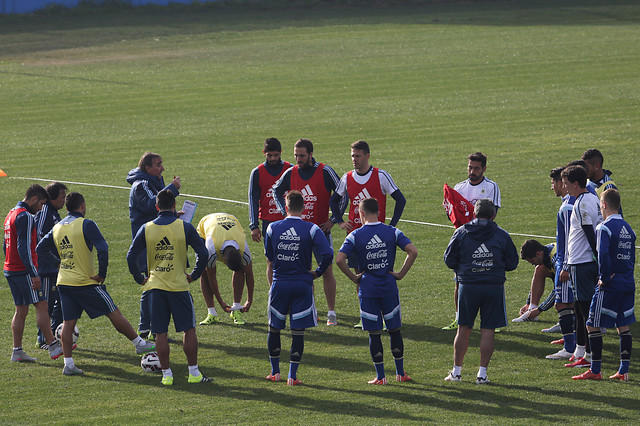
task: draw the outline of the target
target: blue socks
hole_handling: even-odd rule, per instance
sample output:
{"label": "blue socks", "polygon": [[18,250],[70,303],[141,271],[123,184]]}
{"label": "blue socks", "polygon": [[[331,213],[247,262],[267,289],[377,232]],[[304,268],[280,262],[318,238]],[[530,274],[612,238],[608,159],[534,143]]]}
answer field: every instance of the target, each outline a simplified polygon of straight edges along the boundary
{"label": "blue socks", "polygon": [[268,345],[269,357],[271,365],[271,373],[273,374],[280,373],[279,361],[280,361],[281,344],[280,329],[275,329],[270,327],[268,335]]}
{"label": "blue socks", "polygon": [[291,329],[292,339],[290,359],[290,368],[288,378],[297,379],[297,371],[303,353],[304,347],[304,329]]}

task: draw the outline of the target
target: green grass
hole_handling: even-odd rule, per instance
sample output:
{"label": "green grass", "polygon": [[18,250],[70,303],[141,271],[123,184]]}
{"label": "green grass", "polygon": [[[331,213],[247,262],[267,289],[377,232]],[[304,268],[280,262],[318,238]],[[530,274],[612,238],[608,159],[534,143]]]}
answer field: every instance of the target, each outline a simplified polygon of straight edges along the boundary
{"label": "green grass", "polygon": [[[245,201],[249,171],[261,161],[262,140],[273,135],[284,143],[284,158],[291,160],[293,141],[302,136],[314,140],[316,158],[343,173],[350,169],[349,144],[363,138],[372,146],[372,163],[390,172],[408,200],[403,219],[447,224],[441,204],[443,182],[453,184],[465,178],[466,155],[479,149],[489,156],[487,175],[501,185],[503,206],[497,220],[508,232],[553,236],[558,201],[549,189],[548,170],[579,157],[586,148],[599,147],[621,190],[626,219],[639,231],[640,180],[637,174],[640,95],[640,6],[634,1],[519,1],[355,7],[290,8],[259,10],[236,8],[156,9],[95,14],[0,17],[0,167],[11,176],[0,180],[0,211],[6,212],[22,197],[31,177],[124,186],[126,175],[146,149],[163,154],[166,176],[181,175],[184,193]],[[403,310],[406,369],[416,382],[372,388],[364,383],[374,375],[365,333],[352,329],[358,314],[353,286],[338,271],[338,327],[309,330],[300,375],[306,386],[291,389],[267,382],[265,261],[259,244],[251,243],[258,283],[247,326],[235,328],[227,317],[221,325],[198,328],[201,370],[215,379],[210,387],[186,385],[186,362],[179,345],[172,345],[173,389],[161,388],[158,376],[143,373],[130,343],[111,328],[107,318],[79,320],[81,335],[75,358],[86,377],[63,378],[59,360],[19,366],[10,362],[12,300],[6,281],[0,282],[0,345],[3,349],[0,423],[147,423],[151,418],[162,423],[251,423],[556,422],[562,415],[572,423],[637,422],[639,364],[632,359],[631,383],[575,383],[560,363],[542,359],[555,349],[538,330],[555,322],[555,313],[543,314],[543,323],[511,325],[499,335],[489,373],[493,383],[481,389],[471,382],[479,361],[476,332],[463,369],[466,383],[454,385],[441,381],[452,364],[453,333],[440,330],[452,317],[452,275],[441,260],[452,230],[403,222],[399,226],[420,249],[419,260],[400,286]],[[130,241],[126,190],[69,185],[87,198],[89,218],[96,220],[110,246],[109,291],[127,318],[137,322],[139,290],[128,273],[124,257]],[[514,318],[526,295],[532,270],[526,262],[508,276],[506,289],[508,317]],[[195,221],[210,212],[227,211],[248,225],[248,211],[244,205],[200,199]],[[612,374],[618,364],[617,337],[605,336],[603,373]],[[44,360],[44,353],[33,349],[35,318],[30,313],[24,347]],[[192,287],[198,316],[203,318],[206,311],[197,286]],[[230,274],[221,272],[223,297],[230,299]],[[323,293],[316,292],[322,319],[327,311]],[[385,342],[387,374],[392,377],[393,361]],[[284,332],[282,360],[288,359],[289,335]],[[336,250],[345,234],[337,228],[334,233]],[[526,238],[513,236],[518,247]]]}

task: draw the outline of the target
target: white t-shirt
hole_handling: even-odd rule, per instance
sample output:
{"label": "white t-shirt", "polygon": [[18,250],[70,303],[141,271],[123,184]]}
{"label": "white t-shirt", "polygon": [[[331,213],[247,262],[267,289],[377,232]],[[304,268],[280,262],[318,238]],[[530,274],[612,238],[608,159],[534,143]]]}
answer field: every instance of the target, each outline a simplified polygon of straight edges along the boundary
{"label": "white t-shirt", "polygon": [[593,228],[593,234],[595,239],[597,225],[602,221],[598,197],[589,192],[585,192],[577,197],[571,214],[569,235],[567,243],[568,259],[567,264],[573,265],[591,262],[595,261],[595,257],[588,240],[582,227],[584,225],[591,225]]}
{"label": "white t-shirt", "polygon": [[[393,194],[398,188],[388,172],[378,168],[379,175],[378,173],[381,188],[383,194]],[[352,175],[354,179],[358,184],[363,185],[367,183],[371,176],[373,171],[372,166],[365,175],[359,175],[355,169]],[[342,177],[335,192],[342,196],[344,196],[347,192],[347,172]]]}
{"label": "white t-shirt", "polygon": [[501,207],[501,202],[500,191],[497,183],[485,177],[480,183],[474,185],[468,179],[455,185],[454,189],[474,206],[477,200],[487,198],[491,200],[496,207]]}

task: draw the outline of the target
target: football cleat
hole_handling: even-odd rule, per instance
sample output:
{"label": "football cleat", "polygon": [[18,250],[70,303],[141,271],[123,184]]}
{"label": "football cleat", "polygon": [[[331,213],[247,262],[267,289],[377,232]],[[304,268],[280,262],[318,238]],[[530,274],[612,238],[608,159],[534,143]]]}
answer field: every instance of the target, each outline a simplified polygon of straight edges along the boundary
{"label": "football cleat", "polygon": [[330,314],[332,315],[328,315],[327,320],[327,326],[335,326],[339,323],[337,323],[337,318],[335,314]]}
{"label": "football cleat", "polygon": [[406,374],[406,372],[404,372],[404,375],[397,374],[396,377],[396,381],[403,382],[405,382],[412,381],[411,377]]}
{"label": "football cleat", "polygon": [[491,382],[488,378],[489,377],[477,377],[476,380],[476,384],[487,384]]}
{"label": "football cleat", "polygon": [[595,374],[590,369],[585,372],[579,375],[573,376],[572,379],[575,380],[601,380],[602,378],[601,373]]}
{"label": "football cleat", "polygon": [[361,319],[358,323],[353,326],[353,328],[355,328],[362,329],[363,327],[362,321]]}
{"label": "football cleat", "polygon": [[629,381],[629,373],[626,373],[622,374],[619,372],[617,372],[613,375],[609,376],[609,379],[613,379],[623,381]]}
{"label": "football cleat", "polygon": [[573,353],[568,351],[563,348],[562,349],[555,353],[546,356],[546,359],[558,360],[563,359],[570,359],[573,355]]}
{"label": "football cleat", "polygon": [[281,381],[281,377],[280,373],[271,374],[270,372],[270,374],[266,376],[266,380],[274,382],[278,382]]}
{"label": "football cleat", "polygon": [[377,385],[386,385],[388,384],[386,376],[381,379],[375,378],[369,381],[368,380],[368,384]]}
{"label": "football cleat", "polygon": [[560,324],[558,323],[555,324],[555,325],[549,328],[542,329],[541,331],[544,333],[557,333],[561,332]]}
{"label": "football cleat", "polygon": [[539,321],[539,317],[537,316],[533,318],[530,318],[529,315],[531,311],[530,309],[518,317],[513,319],[512,318],[512,322],[518,323],[523,322],[535,321]]}
{"label": "football cleat", "polygon": [[169,386],[173,385],[174,382],[173,377],[174,376],[163,376],[161,380],[162,385]]}
{"label": "football cleat", "polygon": [[554,340],[550,342],[550,344],[557,345],[564,345],[564,338],[562,338],[560,339]]}
{"label": "football cleat", "polygon": [[302,384],[302,382],[296,378],[288,378],[287,383],[288,386],[296,386]]}
{"label": "football cleat", "polygon": [[188,383],[193,384],[210,382],[213,380],[210,378],[205,376],[201,373],[200,375],[196,376],[189,374],[188,381]]}
{"label": "football cleat", "polygon": [[574,360],[576,361],[569,363],[565,364],[565,367],[572,368],[586,368],[591,366],[591,362],[583,357],[578,358]]}
{"label": "football cleat", "polygon": [[48,350],[49,352],[50,358],[55,360],[56,359],[63,355],[63,352],[62,345],[56,341],[55,341],[50,345],[49,346]]}
{"label": "football cleat", "polygon": [[245,322],[242,318],[242,316],[239,310],[235,310],[230,313],[230,317],[233,319],[234,323],[238,325],[242,325],[246,323]]}
{"label": "football cleat", "polygon": [[221,322],[220,321],[219,319],[216,315],[208,314],[206,318],[198,324],[203,325],[210,325]]}
{"label": "football cleat", "polygon": [[65,365],[63,369],[63,375],[71,376],[78,375],[82,375],[84,374],[83,370],[79,369],[77,366],[70,367]]}
{"label": "football cleat", "polygon": [[444,327],[442,327],[442,330],[456,330],[458,326],[458,322],[457,319],[454,319],[450,324]]}
{"label": "football cleat", "polygon": [[445,381],[456,382],[461,382],[461,375],[455,375],[454,376],[453,371],[450,371],[448,375],[444,378]]}
{"label": "football cleat", "polygon": [[38,359],[31,357],[25,353],[23,349],[18,349],[20,350],[16,350],[12,351],[11,360],[11,361],[16,362],[34,362]]}
{"label": "football cleat", "polygon": [[49,345],[45,342],[43,342],[37,341],[35,345],[36,348],[39,349],[47,350],[49,347]]}
{"label": "football cleat", "polygon": [[136,352],[138,355],[142,355],[149,352],[155,352],[156,348],[154,343],[149,341],[145,341],[144,343],[136,347]]}

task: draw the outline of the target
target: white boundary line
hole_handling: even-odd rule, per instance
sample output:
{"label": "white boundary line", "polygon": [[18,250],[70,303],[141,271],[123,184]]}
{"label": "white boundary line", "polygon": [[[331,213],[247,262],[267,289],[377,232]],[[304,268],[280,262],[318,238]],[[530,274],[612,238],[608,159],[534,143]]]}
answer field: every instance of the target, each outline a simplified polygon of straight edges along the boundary
{"label": "white boundary line", "polygon": [[[109,188],[121,189],[129,191],[129,187],[116,186],[112,185],[98,184],[50,179],[19,177],[8,176],[12,179],[31,180],[49,182],[57,181],[62,183]],[[228,202],[238,204],[247,205],[250,203],[241,201],[191,194],[181,193],[180,196]],[[415,224],[455,229],[453,225],[448,225],[410,220],[400,219],[401,222],[411,223]],[[511,235],[538,238],[555,239],[555,237],[530,234],[510,233],[508,233]],[[640,246],[636,246],[636,249],[640,249]]]}

